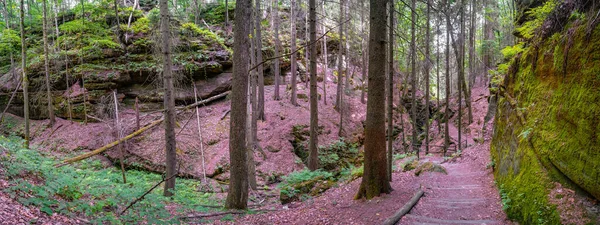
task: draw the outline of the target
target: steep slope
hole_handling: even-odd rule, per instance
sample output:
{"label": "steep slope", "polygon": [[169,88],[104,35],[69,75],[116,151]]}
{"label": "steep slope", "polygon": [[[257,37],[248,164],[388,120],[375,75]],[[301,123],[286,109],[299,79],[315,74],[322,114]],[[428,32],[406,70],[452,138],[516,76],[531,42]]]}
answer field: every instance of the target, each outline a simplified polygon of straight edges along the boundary
{"label": "steep slope", "polygon": [[600,136],[598,136],[600,115],[600,27],[598,27],[597,8],[591,1],[547,1],[537,7],[521,9],[525,14],[522,24],[515,33],[526,41],[503,51],[506,57],[512,57],[508,63],[499,66],[500,75],[494,78],[497,88],[492,88],[499,97],[491,150],[495,166],[495,174],[508,215],[526,224],[561,224],[556,206],[548,203],[561,196],[551,196],[549,191],[555,188],[555,181],[574,189],[587,192],[596,198],[600,198]]}

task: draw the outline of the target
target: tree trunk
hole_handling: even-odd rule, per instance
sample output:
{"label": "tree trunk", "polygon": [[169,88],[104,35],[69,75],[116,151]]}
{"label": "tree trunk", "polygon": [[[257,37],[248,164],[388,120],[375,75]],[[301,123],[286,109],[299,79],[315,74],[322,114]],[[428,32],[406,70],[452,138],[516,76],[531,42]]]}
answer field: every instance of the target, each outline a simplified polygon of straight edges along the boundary
{"label": "tree trunk", "polygon": [[430,18],[431,0],[427,0],[426,26],[425,55],[425,61],[426,59],[425,68],[425,86],[426,90],[425,103],[425,119],[426,117],[425,124],[425,154],[429,154],[429,131],[430,123],[429,125],[430,112],[429,108],[430,106],[429,102],[430,98],[430,67],[431,63],[430,56]]}
{"label": "tree trunk", "polygon": [[464,66],[464,58],[465,54],[464,45],[465,34],[464,7],[465,0],[461,0],[460,11],[459,9],[460,15],[460,34],[458,46],[459,50],[459,57],[457,58],[459,71],[458,72],[459,76],[458,77],[458,132],[458,149],[462,151],[462,98],[461,85],[463,85],[465,69]]}
{"label": "tree trunk", "polygon": [[297,93],[296,95],[297,89],[297,65],[296,52],[295,54],[296,48],[296,9],[296,0],[291,0],[291,23],[290,27],[291,31],[291,49],[292,55],[290,56],[291,66],[291,71],[290,69],[291,77],[291,83],[290,81],[291,87],[291,104],[295,106],[297,106]]}
{"label": "tree trunk", "polygon": [[251,0],[237,0],[235,13],[234,52],[236,52],[233,57],[234,64],[233,69],[234,74],[233,78],[231,100],[229,155],[230,155],[230,180],[228,193],[225,205],[227,209],[247,209],[248,191],[247,162],[246,135],[246,112],[247,102],[246,91],[248,88],[248,72],[249,62],[247,57],[249,54],[249,38],[251,26],[251,11],[252,9]]}
{"label": "tree trunk", "polygon": [[316,0],[309,0],[309,9],[310,23],[309,27],[310,45],[310,104],[310,128],[309,151],[308,166],[311,171],[317,170],[319,166],[318,157],[318,121],[317,82],[316,76],[317,68],[317,63],[316,58],[317,54],[316,37]]}
{"label": "tree trunk", "polygon": [[173,90],[173,74],[171,68],[172,62],[171,64],[170,27],[170,15],[168,7],[168,0],[160,0],[159,4],[160,8],[160,29],[162,42],[163,64],[163,83],[165,92],[164,96],[165,138],[166,172],[166,177],[171,178],[166,180],[164,187],[164,195],[168,197],[174,194],[175,185],[176,163],[177,163],[176,156],[176,142],[174,129],[175,123],[175,104]]}
{"label": "tree trunk", "polygon": [[416,98],[417,81],[416,70],[416,58],[417,54],[416,47],[416,11],[415,13],[416,7],[416,0],[412,0],[411,3],[411,47],[411,54],[412,52],[411,61],[411,92],[412,96],[411,109],[411,118],[413,124],[412,129],[412,140],[411,144],[412,146],[412,150],[417,153],[417,157],[419,157],[419,150],[418,141],[417,125],[418,127],[417,121]]}
{"label": "tree trunk", "polygon": [[[121,139],[122,134],[121,133],[121,127],[119,117],[118,101],[117,96],[117,92],[113,90],[113,97],[115,113],[115,119],[116,135],[116,139],[117,141]],[[118,147],[120,154],[120,166],[122,171],[123,183],[127,183],[126,178],[125,170],[124,161],[125,154],[122,146],[120,142],[117,147]]]}
{"label": "tree trunk", "polygon": [[[196,105],[195,109],[197,124],[198,135],[200,142],[200,148],[202,165],[203,181],[205,184],[207,181],[205,166],[205,163],[203,139],[202,130],[200,120],[199,111],[199,107],[197,106]],[[195,103],[198,103],[198,98],[197,89],[195,84],[193,84],[194,90]],[[136,111],[137,109],[137,96],[136,98]],[[138,126],[139,128],[139,123]]]}
{"label": "tree trunk", "polygon": [[23,98],[24,103],[25,137],[24,147],[29,149],[30,133],[29,109],[29,95],[28,90],[29,82],[28,77],[26,71],[26,47],[25,42],[24,19],[24,0],[20,0],[20,22],[21,44],[21,56],[22,78],[22,84],[23,92],[24,100]]}
{"label": "tree trunk", "polygon": [[[323,39],[323,52],[324,60],[323,64],[324,68],[323,79],[323,99],[324,105],[327,105],[327,95],[326,86],[328,74],[328,58],[327,39],[327,35],[324,34],[328,31],[326,31],[326,27],[324,23],[322,23]],[[322,6],[322,12],[324,16],[326,12],[325,9],[325,1],[323,1]]]}
{"label": "tree trunk", "polygon": [[340,0],[340,7],[339,24],[339,28],[338,61],[337,88],[335,109],[337,109],[340,113],[341,111],[341,106],[343,87],[343,79],[342,81],[343,73],[343,53],[344,45],[342,40],[343,40],[344,23],[343,18],[344,20],[344,4],[345,0]]}
{"label": "tree trunk", "polygon": [[445,72],[445,94],[446,92],[445,101],[446,106],[445,109],[445,120],[444,149],[444,157],[450,144],[449,129],[449,124],[450,118],[449,113],[450,113],[449,109],[450,105],[449,99],[450,99],[450,59],[450,40],[449,42],[451,31],[450,33],[451,27],[451,23],[449,14],[450,6],[449,0],[445,0],[446,6],[445,10],[446,18],[446,50],[445,55],[446,53]]}
{"label": "tree trunk", "polygon": [[[441,70],[440,63],[440,47],[441,43],[440,42],[439,35],[437,35],[436,42],[437,40],[436,51],[436,94],[437,106],[439,109],[440,105],[440,97],[441,99],[440,90],[440,85],[441,87],[440,80],[440,68]],[[441,26],[441,18],[438,13],[437,32],[435,33],[438,33]],[[437,121],[438,129],[438,133],[441,133],[441,126],[440,122],[441,122],[440,118],[438,115]],[[439,111],[438,114],[439,116]]]}
{"label": "tree trunk", "polygon": [[[249,186],[252,190],[256,190],[257,186],[255,167],[254,157],[253,153],[257,143],[257,111],[258,107],[257,94],[257,79],[258,69],[250,71],[248,96],[249,98],[250,104],[247,111],[248,119],[247,117],[248,122],[247,133],[248,133],[246,143],[247,143],[248,171],[248,180]],[[259,50],[256,44],[258,41],[256,40],[257,36],[255,35],[258,29],[255,22],[254,26],[251,25],[253,29],[251,35],[254,39],[251,43],[251,51],[250,58],[251,60],[250,65],[256,65],[257,61],[257,57]],[[255,21],[258,16],[258,10],[255,9],[253,15]],[[255,0],[256,3],[260,0]]]}
{"label": "tree trunk", "polygon": [[386,4],[389,0],[370,0],[370,15],[378,15],[370,17],[369,48],[369,69],[368,96],[364,148],[364,171],[362,181],[355,199],[365,198],[368,199],[378,196],[382,193],[391,193],[391,187],[387,178],[387,168],[386,163],[380,163],[386,161],[385,126],[385,108],[380,106],[385,105],[385,89],[380,87],[385,86],[385,72],[386,62],[385,43],[381,40],[386,40]]}
{"label": "tree trunk", "polygon": [[343,21],[342,23],[343,16],[341,15],[345,15],[344,10],[344,4],[345,0],[341,0],[340,5],[340,36],[338,54],[338,85],[337,83],[338,89],[338,102],[337,104],[340,115],[338,137],[342,137],[343,133],[343,119],[344,111],[343,107],[344,101],[342,78],[343,70],[343,52],[345,49],[345,45],[342,40],[344,31],[343,28]]}
{"label": "tree trunk", "polygon": [[225,25],[224,23],[225,27],[225,30],[228,31],[229,29],[228,30],[229,24],[229,13],[228,4],[229,6],[228,0],[225,0]]}
{"label": "tree trunk", "polygon": [[362,76],[361,85],[361,102],[362,104],[366,104],[366,82],[367,76],[366,78],[367,66],[367,48],[366,44],[367,44],[365,29],[366,25],[365,16],[366,6],[365,1],[361,1],[361,36],[362,56],[362,65],[361,72]]}
{"label": "tree trunk", "polygon": [[390,0],[388,4],[389,6],[389,14],[388,45],[388,60],[387,98],[387,167],[387,171],[388,179],[391,183],[392,179],[392,168],[393,160],[392,162],[393,146],[393,89],[393,83],[394,70],[393,61],[394,57],[393,53],[394,45],[394,35],[393,31],[394,27],[394,10],[395,8],[393,0]]}
{"label": "tree trunk", "polygon": [[47,32],[47,0],[42,0],[43,6],[43,24],[42,31],[43,35],[44,53],[44,64],[45,80],[47,99],[47,106],[49,121],[49,126],[51,127],[55,124],[55,119],[53,101],[50,88],[49,70],[48,53],[49,55]]}
{"label": "tree trunk", "polygon": [[[274,9],[273,22],[274,29],[275,35],[275,44],[274,48],[275,52],[274,53],[276,56],[279,55],[280,44],[279,33],[279,14],[278,16],[279,9],[278,4],[278,0],[273,0]],[[275,81],[274,100],[279,100],[280,98],[279,94],[280,78],[280,62],[279,58],[275,58],[277,59],[274,59],[274,77]]]}
{"label": "tree trunk", "polygon": [[[257,109],[256,113],[257,115],[257,119],[263,121],[265,120],[264,103],[264,71],[263,66],[264,65],[260,64],[257,69],[257,88],[258,90],[256,98],[258,99],[257,105]],[[255,24],[255,28],[256,34],[255,38],[256,42],[256,62],[259,63],[263,61],[262,48],[262,39],[261,28],[262,12],[260,4],[260,0],[255,0],[256,11]]]}
{"label": "tree trunk", "polygon": [[[347,55],[346,56],[345,58],[346,62],[346,68],[347,72],[345,74],[344,78],[345,83],[344,86],[344,90],[346,94],[349,94],[350,90],[350,82],[349,82],[351,78],[348,73],[350,66],[350,49],[348,45],[349,42],[347,41],[349,36],[348,34],[348,30],[350,27],[350,25],[342,27],[344,28],[343,33],[346,34],[346,40],[345,42],[343,38],[339,40],[343,43],[344,48],[342,53]],[[343,6],[344,15],[346,19],[350,19],[350,17],[348,13],[347,4],[348,0],[345,0],[343,3],[342,8]]]}

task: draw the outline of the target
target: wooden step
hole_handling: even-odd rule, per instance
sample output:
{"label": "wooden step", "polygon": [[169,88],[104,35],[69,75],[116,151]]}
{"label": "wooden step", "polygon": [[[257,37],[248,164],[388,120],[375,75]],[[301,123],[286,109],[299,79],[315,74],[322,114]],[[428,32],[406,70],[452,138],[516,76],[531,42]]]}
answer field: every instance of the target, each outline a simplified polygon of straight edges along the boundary
{"label": "wooden step", "polygon": [[[495,224],[505,224],[501,221],[489,220],[452,220],[440,219],[428,217],[409,214],[405,216],[405,218],[412,222],[409,224],[444,224],[459,225],[480,224],[490,225]],[[405,224],[402,221],[398,224]]]}

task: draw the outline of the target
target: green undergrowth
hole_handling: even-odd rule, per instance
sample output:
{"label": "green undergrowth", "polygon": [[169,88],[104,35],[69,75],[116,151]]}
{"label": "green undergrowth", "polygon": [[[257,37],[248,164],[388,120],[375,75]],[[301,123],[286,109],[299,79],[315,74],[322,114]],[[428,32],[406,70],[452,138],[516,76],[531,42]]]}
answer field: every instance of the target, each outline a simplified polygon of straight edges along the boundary
{"label": "green undergrowth", "polygon": [[[327,146],[320,146],[318,150],[319,154],[318,156],[320,169],[315,171],[311,171],[307,169],[293,172],[283,177],[283,181],[277,186],[280,190],[280,199],[282,203],[287,203],[293,201],[302,200],[319,194],[336,185],[340,182],[349,182],[361,177],[363,173],[362,158],[362,153],[359,153],[357,144],[349,143],[342,139]],[[309,153],[298,155],[301,159],[306,160]],[[299,132],[304,128],[296,127],[295,129]],[[304,151],[299,152],[304,153]]]}
{"label": "green undergrowth", "polygon": [[22,148],[22,139],[15,137],[8,137],[0,136],[0,144],[9,151],[0,154],[0,163],[5,171],[4,178],[10,181],[11,186],[3,190],[24,205],[31,205],[50,215],[54,213],[58,213],[70,216],[82,216],[89,219],[93,224],[137,224],[141,223],[158,224],[180,223],[165,207],[172,204],[177,205],[177,215],[193,211],[204,212],[208,209],[197,205],[202,204],[217,205],[212,194],[197,192],[200,182],[187,179],[178,179],[174,197],[170,198],[162,196],[162,185],[157,188],[125,212],[122,216],[117,215],[129,204],[143,194],[162,179],[161,175],[137,170],[128,170],[126,173],[128,184],[123,184],[121,171],[114,168],[103,168],[99,160],[86,160],[82,162],[57,168],[53,167],[60,162],[46,153],[35,150]]}

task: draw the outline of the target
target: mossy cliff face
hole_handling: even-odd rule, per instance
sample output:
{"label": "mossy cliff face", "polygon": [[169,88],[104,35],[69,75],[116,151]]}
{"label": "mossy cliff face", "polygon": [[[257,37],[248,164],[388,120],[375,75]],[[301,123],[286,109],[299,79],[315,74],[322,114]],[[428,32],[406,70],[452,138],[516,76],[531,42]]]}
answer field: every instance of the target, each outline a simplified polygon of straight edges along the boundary
{"label": "mossy cliff face", "polygon": [[[527,224],[560,224],[556,207],[548,203],[549,190],[553,187],[552,182],[560,182],[564,184],[579,187],[600,199],[600,124],[600,28],[582,12],[573,7],[567,18],[561,21],[564,28],[547,32],[540,30],[509,63],[509,68],[498,91],[500,95],[491,149],[493,159],[495,163],[495,176],[509,217]],[[555,21],[557,10],[564,15],[564,3],[559,3],[548,17]],[[547,19],[539,29],[554,29]]]}

